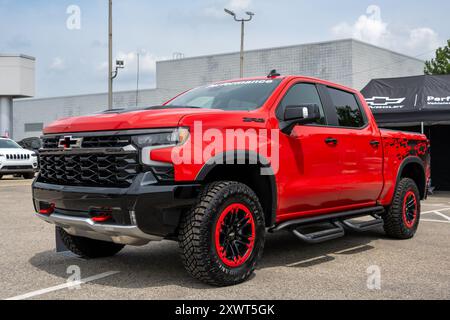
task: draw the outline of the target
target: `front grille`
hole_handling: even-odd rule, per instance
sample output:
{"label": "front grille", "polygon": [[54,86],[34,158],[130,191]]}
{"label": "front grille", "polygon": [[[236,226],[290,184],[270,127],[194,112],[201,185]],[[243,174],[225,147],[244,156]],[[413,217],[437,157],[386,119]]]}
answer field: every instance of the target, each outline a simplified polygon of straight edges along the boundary
{"label": "front grille", "polygon": [[127,146],[131,144],[131,137],[129,136],[111,136],[103,137],[105,136],[101,136],[99,137],[84,137],[82,144],[83,149],[84,148],[102,148],[119,147],[123,147]]}
{"label": "front grille", "polygon": [[30,159],[30,155],[26,154],[6,154],[6,159],[9,160],[28,160]]}
{"label": "front grille", "polygon": [[[83,137],[81,148],[114,148],[123,147],[127,146],[131,144],[131,136],[125,136],[118,135],[114,136],[89,136]],[[60,136],[52,136],[43,138],[43,149],[58,149],[59,141],[66,136],[62,135]]]}
{"label": "front grille", "polygon": [[41,170],[40,174],[40,178],[42,182],[50,183],[59,185],[80,186],[109,187],[129,187],[132,183],[140,170],[137,153],[131,153],[109,154],[104,153],[74,154],[67,152],[56,154],[47,154],[42,151],[40,159]]}
{"label": "front grille", "polygon": [[54,149],[58,148],[58,145],[60,137],[52,136],[54,137],[44,137],[43,140],[43,149]]}

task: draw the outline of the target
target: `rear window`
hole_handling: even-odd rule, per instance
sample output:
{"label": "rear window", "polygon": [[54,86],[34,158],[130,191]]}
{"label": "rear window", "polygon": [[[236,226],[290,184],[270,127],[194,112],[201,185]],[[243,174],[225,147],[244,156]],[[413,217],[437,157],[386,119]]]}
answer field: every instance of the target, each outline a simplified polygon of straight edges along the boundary
{"label": "rear window", "polygon": [[365,121],[364,116],[354,94],[348,92],[333,88],[328,88],[328,91],[335,109],[337,115],[338,121],[338,125],[343,127],[358,128],[365,126]]}

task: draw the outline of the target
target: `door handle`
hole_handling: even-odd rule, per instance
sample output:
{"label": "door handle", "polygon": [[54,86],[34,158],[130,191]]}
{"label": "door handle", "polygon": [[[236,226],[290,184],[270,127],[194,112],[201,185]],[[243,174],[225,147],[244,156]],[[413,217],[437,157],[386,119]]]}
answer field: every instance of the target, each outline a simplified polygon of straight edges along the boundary
{"label": "door handle", "polygon": [[377,140],[374,140],[370,142],[370,145],[374,147],[378,147],[380,144],[381,143]]}
{"label": "door handle", "polygon": [[329,145],[336,145],[338,144],[338,140],[334,138],[327,138],[326,140],[325,138],[325,143]]}

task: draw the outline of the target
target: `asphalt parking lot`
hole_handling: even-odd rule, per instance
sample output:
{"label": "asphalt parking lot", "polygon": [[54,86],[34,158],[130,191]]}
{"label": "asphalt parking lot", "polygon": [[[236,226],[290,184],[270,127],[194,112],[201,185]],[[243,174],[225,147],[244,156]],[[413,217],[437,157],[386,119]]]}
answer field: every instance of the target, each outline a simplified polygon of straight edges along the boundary
{"label": "asphalt parking lot", "polygon": [[[287,232],[268,236],[264,256],[254,277],[248,282],[235,287],[215,288],[204,285],[190,278],[184,270],[178,255],[178,245],[173,242],[152,243],[144,247],[128,247],[113,258],[86,261],[71,255],[55,253],[54,227],[39,220],[33,216],[30,181],[6,179],[0,181],[0,208],[1,222],[0,299],[231,299],[450,299],[450,193],[437,194],[422,204],[423,219],[417,236],[413,240],[399,241],[387,239],[381,229],[363,234],[351,233],[344,238],[317,245],[303,244]],[[66,283],[70,275],[68,271],[77,270],[81,271],[82,284],[75,286]]]}

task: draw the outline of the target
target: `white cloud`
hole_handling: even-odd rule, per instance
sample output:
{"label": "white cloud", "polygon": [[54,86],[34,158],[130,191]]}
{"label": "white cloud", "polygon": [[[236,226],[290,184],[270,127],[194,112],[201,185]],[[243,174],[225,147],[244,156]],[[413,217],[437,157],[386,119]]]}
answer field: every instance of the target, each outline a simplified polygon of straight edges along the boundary
{"label": "white cloud", "polygon": [[429,51],[437,49],[441,44],[438,34],[433,30],[429,28],[417,28],[410,31],[409,38],[406,44],[409,49],[414,50],[420,48],[424,51]]}
{"label": "white cloud", "polygon": [[433,30],[426,27],[422,27],[406,30],[398,30],[382,19],[380,6],[375,5],[370,5],[367,9],[365,14],[361,15],[354,23],[342,22],[332,28],[333,35],[339,38],[352,38],[367,42],[375,45],[380,46],[414,55],[422,54],[435,49],[439,46],[440,42],[438,34]]}
{"label": "white cloud", "polygon": [[64,59],[60,57],[55,57],[52,62],[50,66],[50,70],[55,71],[62,71],[66,70],[66,65]]}
{"label": "white cloud", "polygon": [[367,8],[366,14],[359,17],[355,23],[351,25],[345,21],[332,28],[332,32],[339,37],[350,37],[368,42],[377,45],[385,45],[387,41],[389,41],[391,34],[388,28],[388,24],[381,19],[381,8],[375,5],[372,5]]}
{"label": "white cloud", "polygon": [[246,10],[250,9],[253,0],[230,0],[226,1],[222,1],[218,3],[214,6],[203,8],[203,15],[210,17],[217,18],[226,18],[226,16],[223,9],[226,8],[236,12],[237,14],[241,14]]}
{"label": "white cloud", "polygon": [[249,8],[251,4],[252,0],[230,0],[228,5],[227,7],[233,10],[245,10]]}

